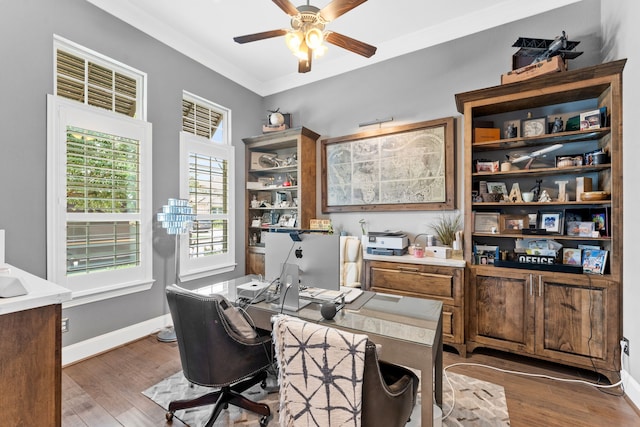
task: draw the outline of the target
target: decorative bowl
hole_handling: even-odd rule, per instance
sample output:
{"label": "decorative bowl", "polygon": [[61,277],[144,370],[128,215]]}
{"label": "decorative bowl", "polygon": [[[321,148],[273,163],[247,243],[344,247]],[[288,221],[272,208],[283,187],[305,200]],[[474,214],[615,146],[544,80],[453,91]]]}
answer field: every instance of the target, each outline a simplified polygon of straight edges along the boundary
{"label": "decorative bowl", "polygon": [[609,192],[601,191],[592,191],[590,192],[583,192],[581,195],[581,200],[586,201],[592,201],[607,200],[611,197]]}

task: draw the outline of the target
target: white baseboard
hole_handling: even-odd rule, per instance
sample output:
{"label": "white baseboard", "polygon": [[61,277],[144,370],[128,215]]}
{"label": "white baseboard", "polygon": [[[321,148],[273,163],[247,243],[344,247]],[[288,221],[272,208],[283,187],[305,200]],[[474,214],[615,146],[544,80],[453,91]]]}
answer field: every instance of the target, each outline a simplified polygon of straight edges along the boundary
{"label": "white baseboard", "polygon": [[62,367],[82,360],[144,337],[156,332],[171,324],[171,317],[169,313],[119,330],[114,331],[80,342],[66,346],[62,348]]}
{"label": "white baseboard", "polygon": [[628,372],[622,369],[621,373],[621,377],[623,381],[625,393],[629,399],[637,407],[635,408],[640,408],[640,385],[634,378],[630,376]]}

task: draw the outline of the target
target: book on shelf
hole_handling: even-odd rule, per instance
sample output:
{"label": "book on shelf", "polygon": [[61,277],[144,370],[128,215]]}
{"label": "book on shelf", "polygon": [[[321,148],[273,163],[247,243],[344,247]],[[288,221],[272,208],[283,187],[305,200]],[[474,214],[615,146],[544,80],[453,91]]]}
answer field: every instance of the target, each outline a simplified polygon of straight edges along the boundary
{"label": "book on shelf", "polygon": [[598,274],[604,274],[605,269],[606,265],[608,252],[607,250],[585,249],[583,252],[582,262],[583,268],[583,272],[587,273]]}

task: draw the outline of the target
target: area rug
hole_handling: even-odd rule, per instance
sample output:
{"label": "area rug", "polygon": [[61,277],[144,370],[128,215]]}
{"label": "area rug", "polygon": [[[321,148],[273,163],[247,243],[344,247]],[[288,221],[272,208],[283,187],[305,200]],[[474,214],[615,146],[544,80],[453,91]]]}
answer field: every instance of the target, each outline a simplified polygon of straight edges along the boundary
{"label": "area rug", "polygon": [[[452,413],[441,422],[444,427],[498,427],[510,425],[508,412],[504,390],[502,386],[463,375],[449,372],[447,375],[455,392],[455,407]],[[212,389],[190,384],[180,371],[142,392],[146,396],[165,409],[172,400],[194,397],[208,393]],[[259,427],[259,416],[229,405],[228,410],[223,411],[214,425],[218,427]],[[275,379],[270,376],[266,389],[262,389],[259,384],[248,390],[245,394],[249,399],[266,403],[271,408],[272,416],[269,426],[277,427],[278,391],[268,391],[275,389]],[[204,426],[214,407],[210,406],[177,411],[174,416],[189,426],[195,427]],[[445,379],[443,386],[443,414],[445,415],[450,411],[452,400],[452,390]],[[420,396],[407,427],[417,427],[421,426],[420,413]]]}

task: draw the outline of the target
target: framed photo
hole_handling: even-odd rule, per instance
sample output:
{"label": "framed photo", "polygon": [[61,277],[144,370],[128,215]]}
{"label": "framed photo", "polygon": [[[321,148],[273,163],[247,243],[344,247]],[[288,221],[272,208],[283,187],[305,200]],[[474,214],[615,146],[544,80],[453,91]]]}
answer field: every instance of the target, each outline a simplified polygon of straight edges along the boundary
{"label": "framed photo", "polygon": [[505,139],[514,138],[518,137],[519,129],[520,129],[521,121],[519,120],[508,120],[503,123],[503,138]]}
{"label": "framed photo", "polygon": [[563,264],[576,265],[582,265],[582,250],[574,248],[563,248]]}
{"label": "framed photo", "polygon": [[495,259],[499,259],[499,246],[487,245],[474,245],[473,249],[474,253],[474,260],[476,264],[494,264]]}
{"label": "framed photo", "polygon": [[592,237],[595,229],[595,222],[579,221],[566,221],[566,234],[569,236]]}
{"label": "framed photo", "polygon": [[497,233],[499,229],[500,213],[494,212],[474,212],[474,232],[481,233]]}
{"label": "framed photo", "polygon": [[537,213],[530,213],[526,215],[528,216],[529,229],[530,228],[535,229],[537,226]]}
{"label": "framed photo", "polygon": [[522,137],[531,137],[538,136],[546,134],[547,124],[547,117],[540,117],[538,118],[526,119],[522,121]]}
{"label": "framed photo", "polygon": [[587,273],[598,274],[604,274],[605,269],[607,260],[608,252],[607,250],[599,250],[585,249],[583,252],[582,264],[583,268],[583,272]]}
{"label": "framed photo", "polygon": [[581,130],[584,129],[597,129],[601,127],[601,121],[600,110],[591,110],[593,111],[584,112],[580,114],[580,126]]}
{"label": "framed photo", "polygon": [[321,204],[323,213],[337,212],[453,210],[456,206],[455,159],[455,117],[449,117],[429,121],[365,131],[355,134],[321,140]]}
{"label": "framed photo", "polygon": [[511,233],[520,231],[529,227],[529,219],[528,215],[500,215],[500,233]]}
{"label": "framed photo", "polygon": [[609,215],[608,208],[596,208],[591,210],[591,221],[595,223],[594,231],[598,231],[600,236],[609,236]]}
{"label": "framed photo", "polygon": [[506,184],[503,182],[487,182],[487,192],[490,193],[500,193],[504,195],[508,195]]}
{"label": "framed photo", "polygon": [[562,212],[539,212],[539,219],[538,228],[544,229],[549,233],[562,234],[563,230]]}

